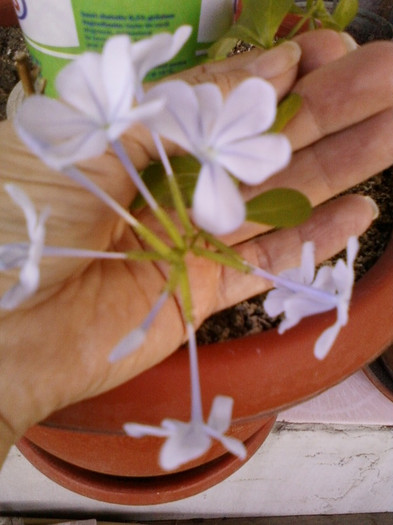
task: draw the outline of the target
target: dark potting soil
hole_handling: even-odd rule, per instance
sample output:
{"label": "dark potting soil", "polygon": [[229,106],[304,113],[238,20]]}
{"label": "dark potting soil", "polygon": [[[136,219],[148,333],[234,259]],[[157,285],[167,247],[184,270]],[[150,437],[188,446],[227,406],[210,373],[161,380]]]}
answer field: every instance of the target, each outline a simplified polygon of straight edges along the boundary
{"label": "dark potting soil", "polygon": [[17,51],[27,51],[21,31],[17,28],[11,27],[0,27],[0,120],[6,118],[6,104],[9,95],[18,80],[18,76],[14,58]]}
{"label": "dark potting soil", "polygon": [[[361,248],[356,263],[356,273],[358,279],[372,266],[383,252],[390,237],[393,225],[393,170],[390,169],[372,178],[350,191],[371,196],[379,206],[380,214],[371,227],[360,239]],[[259,295],[210,317],[200,328],[197,335],[199,344],[203,344],[237,338],[269,329],[277,324],[279,320],[272,320],[266,316],[262,307],[264,295]],[[17,51],[27,51],[19,28],[0,28],[0,120],[6,117],[5,111],[7,98],[18,80],[18,76],[14,62],[14,56]],[[239,52],[245,51],[249,48],[240,47]]]}

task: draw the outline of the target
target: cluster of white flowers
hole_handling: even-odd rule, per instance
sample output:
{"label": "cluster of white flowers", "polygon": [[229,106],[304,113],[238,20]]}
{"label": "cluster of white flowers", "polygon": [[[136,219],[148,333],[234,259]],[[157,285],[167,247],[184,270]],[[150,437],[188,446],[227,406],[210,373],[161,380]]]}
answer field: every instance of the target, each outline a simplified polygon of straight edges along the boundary
{"label": "cluster of white flowers", "polygon": [[[146,232],[129,212],[123,209],[76,168],[75,163],[103,154],[108,147],[112,147],[153,212],[158,206],[128,157],[119,139],[123,133],[138,121],[150,129],[160,151],[159,137],[164,137],[176,143],[196,158],[201,166],[193,196],[192,216],[195,227],[215,235],[229,233],[237,229],[245,219],[245,205],[235,179],[245,184],[259,184],[287,165],[292,154],[288,139],[282,134],[268,132],[276,117],[277,100],[274,88],[264,80],[251,78],[241,83],[225,99],[217,86],[209,83],[193,87],[182,81],[162,82],[144,94],[142,81],[149,70],[175,56],[189,36],[191,29],[185,26],[180,28],[172,35],[165,33],[137,42],[131,42],[127,36],[117,36],[108,40],[101,54],[87,52],[65,67],[58,77],[56,86],[61,99],[55,100],[39,95],[29,96],[18,113],[15,124],[21,139],[48,165],[72,177],[118,212],[137,232],[147,236],[152,248],[165,259],[162,242]],[[321,268],[316,275],[312,245],[305,245],[300,269],[290,270],[277,277],[244,263],[244,270],[269,279],[278,287],[267,296],[265,308],[269,315],[286,314],[278,330],[283,331],[297,324],[303,317],[333,309],[337,310],[337,322],[322,334],[316,345],[316,356],[321,359],[326,355],[342,326],[346,324],[354,276],[352,267],[357,249],[356,239],[349,239],[347,264],[341,260],[332,268]],[[206,452],[213,438],[220,441],[227,449],[241,458],[245,457],[245,446],[236,439],[224,435],[230,427],[233,400],[224,396],[216,396],[207,424],[203,421],[196,344],[192,320],[185,313],[185,320],[188,331],[192,396],[191,419],[188,423],[167,419],[158,427],[128,423],[124,429],[131,436],[153,435],[167,438],[161,452],[160,463],[163,469],[174,469]],[[10,309],[17,307],[37,290],[39,283],[39,264],[42,256],[128,258],[124,253],[104,253],[45,246],[45,222],[48,216],[48,209],[37,215],[32,202],[22,191],[9,184],[6,189],[25,215],[30,242],[5,245],[0,248],[0,271],[21,267],[19,282],[1,298],[0,307]],[[135,350],[144,340],[146,332],[173,289],[164,289],[142,325],[128,334],[115,348],[109,359],[114,362]],[[165,215],[161,214],[164,226],[186,255],[183,237],[177,234]]]}

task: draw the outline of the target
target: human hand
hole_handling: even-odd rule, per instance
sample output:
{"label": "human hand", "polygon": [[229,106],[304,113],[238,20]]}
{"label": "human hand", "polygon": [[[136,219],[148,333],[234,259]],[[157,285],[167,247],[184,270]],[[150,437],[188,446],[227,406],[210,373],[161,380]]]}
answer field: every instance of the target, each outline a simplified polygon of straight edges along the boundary
{"label": "human hand", "polygon": [[[16,311],[3,313],[1,318],[0,373],[0,422],[10,444],[30,426],[61,407],[112,388],[158,362],[175,350],[184,341],[184,326],[176,300],[168,300],[149,333],[145,345],[120,363],[109,364],[107,358],[111,350],[128,331],[142,321],[163,286],[162,269],[151,263],[113,261],[47,260],[42,269],[42,284],[38,293]],[[294,186],[306,193],[315,205],[328,199],[336,193],[370,176],[392,162],[393,153],[386,145],[391,134],[392,86],[384,74],[388,63],[393,60],[393,47],[387,43],[374,44],[346,56],[345,44],[336,33],[322,31],[297,38],[302,50],[302,58],[292,45],[261,54],[254,53],[183,73],[190,82],[214,80],[226,91],[251,74],[269,78],[281,96],[293,88],[303,96],[305,104],[286,131],[296,151],[290,166],[265,185]],[[126,251],[140,246],[139,241],[114,214],[94,198],[68,180],[45,167],[26,150],[15,137],[9,123],[0,126],[1,154],[1,177],[4,182],[15,182],[27,192],[39,209],[49,202],[53,212],[48,222],[47,245]],[[298,228],[271,233],[259,239],[248,240],[261,229],[247,226],[227,240],[247,259],[276,273],[299,262],[301,243],[305,240],[315,241],[317,260],[326,259],[344,246],[349,235],[359,235],[373,219],[374,207],[362,197],[346,196],[319,208],[310,220]],[[214,312],[266,289],[269,283],[248,276],[233,276],[233,272],[201,259],[189,258],[189,270],[197,325]],[[125,207],[135,195],[135,191],[114,157],[109,153],[91,161],[84,166],[90,176]],[[24,218],[1,189],[0,244],[26,238]],[[124,141],[138,169],[143,168],[155,155],[153,145],[142,129],[130,132]],[[1,275],[1,294],[13,283],[10,276]],[[167,144],[170,155],[178,152],[174,146]],[[338,157],[331,160],[333,143]],[[379,163],[374,168],[376,152]],[[302,78],[295,82],[299,70]],[[340,60],[324,65],[342,56]],[[331,97],[334,89],[334,105]],[[384,127],[376,127],[383,121]]]}

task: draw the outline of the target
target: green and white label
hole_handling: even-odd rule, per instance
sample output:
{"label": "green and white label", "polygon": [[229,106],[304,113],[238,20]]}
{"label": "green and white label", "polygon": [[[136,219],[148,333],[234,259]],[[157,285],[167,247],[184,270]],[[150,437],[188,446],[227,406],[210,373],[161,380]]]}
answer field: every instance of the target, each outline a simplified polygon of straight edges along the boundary
{"label": "green and white label", "polygon": [[231,25],[235,0],[93,0],[28,0],[24,0],[23,16],[19,16],[21,27],[27,41],[32,57],[39,65],[42,77],[46,79],[46,95],[55,96],[54,80],[59,70],[63,68],[67,62],[86,50],[100,51],[107,38],[115,34],[129,34],[135,41],[164,31],[173,33],[180,25],[189,24],[194,28],[192,35],[178,55],[170,62],[159,67],[150,73],[149,80],[153,80],[195,65],[203,59],[205,48],[222,34]]}

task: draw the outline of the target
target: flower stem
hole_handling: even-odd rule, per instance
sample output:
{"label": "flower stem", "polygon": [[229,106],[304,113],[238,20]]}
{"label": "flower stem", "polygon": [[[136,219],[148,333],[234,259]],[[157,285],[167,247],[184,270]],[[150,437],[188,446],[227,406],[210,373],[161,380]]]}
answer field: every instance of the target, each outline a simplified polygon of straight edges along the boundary
{"label": "flower stem", "polygon": [[191,418],[192,422],[203,423],[203,416],[201,394],[200,379],[195,332],[193,324],[193,318],[191,292],[187,269],[183,261],[178,270],[179,283],[182,301],[182,307],[183,315],[185,320],[188,343],[191,390]]}
{"label": "flower stem", "polygon": [[202,401],[201,392],[199,368],[195,332],[193,324],[188,322],[186,327],[187,329],[190,371],[191,391],[191,420],[194,422],[203,423],[203,418]]}
{"label": "flower stem", "polygon": [[244,273],[248,273],[251,271],[248,265],[242,260],[238,260],[234,257],[230,257],[226,254],[219,253],[211,250],[202,248],[197,246],[192,247],[192,251],[194,255],[208,259],[213,261],[224,266],[228,266],[234,268],[239,271]]}
{"label": "flower stem", "polygon": [[322,290],[313,287],[281,276],[277,276],[263,269],[256,267],[245,261],[245,262],[249,267],[252,274],[259,277],[266,279],[274,283],[275,286],[280,286],[295,292],[300,292],[320,302],[332,304],[332,307],[337,305],[337,298],[335,294]]}
{"label": "flower stem", "polygon": [[193,235],[193,227],[189,218],[185,204],[170,162],[161,140],[158,134],[152,131],[152,137],[158,152],[168,180],[170,190],[175,208],[182,224],[188,236]]}
{"label": "flower stem", "polygon": [[127,253],[117,252],[108,252],[92,250],[61,247],[44,246],[43,251],[43,256],[56,257],[83,258],[106,259],[122,259],[124,260],[128,258]]}
{"label": "flower stem", "polygon": [[[189,218],[185,204],[172,169],[172,167],[160,137],[156,132],[152,131],[151,134],[166,174],[167,176],[174,206],[180,220],[188,236],[192,235],[193,231],[193,227]],[[139,104],[142,104],[145,94],[142,84],[137,91],[136,95],[136,99]]]}
{"label": "flower stem", "polygon": [[110,143],[114,151],[136,187],[156,217],[161,223],[172,240],[178,248],[184,248],[184,241],[175,225],[166,212],[160,207],[147,187],[133,164],[127,154],[121,142],[117,140]]}

